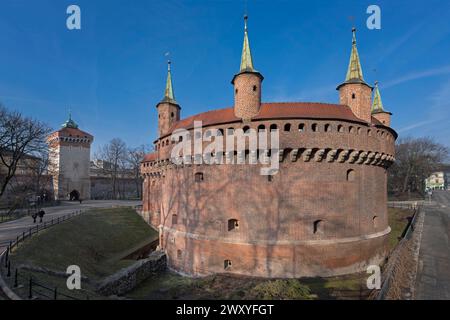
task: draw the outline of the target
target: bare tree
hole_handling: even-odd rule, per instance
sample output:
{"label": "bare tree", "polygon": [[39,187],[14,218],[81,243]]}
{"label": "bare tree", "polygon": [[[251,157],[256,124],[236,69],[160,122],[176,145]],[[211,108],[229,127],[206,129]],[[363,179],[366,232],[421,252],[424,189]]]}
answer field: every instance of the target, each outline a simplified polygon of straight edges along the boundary
{"label": "bare tree", "polygon": [[414,138],[408,137],[399,140],[396,146],[396,160],[394,164],[389,170],[389,192],[398,194],[414,192],[424,193],[424,180],[445,161],[447,160],[449,153],[449,149],[445,146],[435,142],[432,138]]}
{"label": "bare tree", "polygon": [[111,178],[112,197],[113,199],[117,199],[120,195],[119,180],[120,174],[124,172],[127,164],[127,147],[124,141],[119,138],[114,138],[107,144],[99,148],[99,150],[96,155],[96,158],[103,161],[103,162],[100,168],[98,164],[97,165],[103,172],[105,174]]}
{"label": "bare tree", "polygon": [[142,145],[135,148],[129,148],[128,153],[128,161],[130,170],[132,170],[135,182],[136,188],[136,196],[140,199],[142,199],[142,180],[140,172],[140,167],[145,155],[151,151],[150,147],[146,145]]}
{"label": "bare tree", "polygon": [[51,131],[47,125],[34,119],[28,117],[24,117],[21,113],[8,110],[0,105],[0,198],[3,196],[9,184],[15,175],[19,164],[28,156],[33,156],[38,154],[47,148],[46,141],[46,137]]}

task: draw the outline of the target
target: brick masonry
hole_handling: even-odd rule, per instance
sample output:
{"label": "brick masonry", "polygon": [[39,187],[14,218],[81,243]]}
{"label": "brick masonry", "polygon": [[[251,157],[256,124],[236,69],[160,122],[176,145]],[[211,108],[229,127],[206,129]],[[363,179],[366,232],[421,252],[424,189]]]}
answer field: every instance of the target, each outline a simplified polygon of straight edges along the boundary
{"label": "brick masonry", "polygon": [[[160,245],[167,253],[170,268],[189,275],[204,275],[221,272],[267,277],[332,276],[365,270],[366,265],[382,262],[386,254],[386,243],[389,232],[387,213],[386,170],[394,159],[394,143],[397,135],[390,128],[363,122],[358,123],[342,120],[304,119],[276,119],[264,121],[239,122],[213,127],[219,129],[250,127],[255,129],[263,125],[266,129],[275,124],[280,129],[280,172],[270,181],[260,174],[261,165],[186,165],[176,166],[168,161],[173,143],[158,148],[157,160],[142,164],[142,173],[145,177],[143,210],[152,225],[160,230]],[[238,227],[229,231],[228,224],[231,219],[238,221]],[[195,173],[203,173],[203,181],[196,182]]]}
{"label": "brick masonry", "polygon": [[98,286],[97,291],[101,294],[106,296],[115,295],[121,295],[130,291],[154,273],[162,271],[166,269],[166,254],[161,251],[155,251],[146,259],[138,261],[129,267],[121,270],[103,280]]}
{"label": "brick masonry", "polygon": [[340,104],[344,105],[348,105],[356,116],[361,119],[369,123],[371,122],[371,100],[372,88],[364,83],[351,83],[343,85],[339,88]]}
{"label": "brick masonry", "polygon": [[260,109],[261,103],[261,89],[262,83],[260,74],[254,73],[241,73],[234,78],[234,82],[235,108],[234,108],[236,117],[241,118],[245,120],[249,120],[258,115]]}

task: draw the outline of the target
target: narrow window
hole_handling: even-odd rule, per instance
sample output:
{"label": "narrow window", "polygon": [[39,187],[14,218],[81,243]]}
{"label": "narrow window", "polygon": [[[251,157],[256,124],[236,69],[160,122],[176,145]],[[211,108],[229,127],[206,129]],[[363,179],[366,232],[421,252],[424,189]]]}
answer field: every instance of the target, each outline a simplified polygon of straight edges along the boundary
{"label": "narrow window", "polygon": [[276,124],[272,124],[270,127],[270,131],[276,131],[278,128]]}
{"label": "narrow window", "polygon": [[372,220],[373,224],[373,227],[376,228],[378,227],[378,216],[374,216]]}
{"label": "narrow window", "polygon": [[353,92],[352,95],[352,99],[356,99],[356,96]]}
{"label": "narrow window", "polygon": [[292,124],[289,123],[285,124],[284,129],[284,131],[289,132],[291,129],[291,125]]}
{"label": "narrow window", "polygon": [[369,137],[370,135],[371,137],[371,129],[368,129],[367,133]]}
{"label": "narrow window", "polygon": [[224,130],[222,129],[218,129],[217,131],[217,135],[220,136],[224,136]]}
{"label": "narrow window", "polygon": [[325,132],[331,132],[331,125],[329,124],[325,124],[324,128]]}
{"label": "narrow window", "polygon": [[174,118],[174,113],[172,112],[171,114],[171,118]]}
{"label": "narrow window", "polygon": [[305,124],[301,123],[300,125],[299,123],[299,129],[298,127],[299,132],[304,132],[305,128]]}
{"label": "narrow window", "polygon": [[225,270],[229,270],[232,266],[232,261],[230,260],[224,260],[224,268]]}
{"label": "narrow window", "polygon": [[236,87],[235,92],[236,96],[238,93],[238,89]]}
{"label": "narrow window", "polygon": [[358,127],[357,132],[358,135],[362,134],[361,133],[361,129],[362,131],[361,127]]}
{"label": "narrow window", "polygon": [[229,219],[228,222],[228,231],[231,231],[239,228],[239,221],[236,219]]}
{"label": "narrow window", "polygon": [[268,177],[268,182],[272,182],[273,180],[273,176],[271,175],[266,176]]}
{"label": "narrow window", "polygon": [[245,126],[243,129],[244,134],[245,133],[249,133],[250,129],[250,127],[249,126]]}
{"label": "narrow window", "polygon": [[176,225],[178,220],[178,218],[177,214],[173,214],[172,217],[172,225]]}
{"label": "narrow window", "polygon": [[347,181],[350,181],[351,182],[355,180],[355,171],[351,169],[347,171]]}
{"label": "narrow window", "polygon": [[315,222],[314,220],[313,227],[313,233],[316,234],[323,234],[323,221],[321,220],[316,220]]}
{"label": "narrow window", "polygon": [[315,124],[312,124],[311,128],[313,132],[317,132],[318,130],[318,125],[314,123]]}
{"label": "narrow window", "polygon": [[195,174],[195,182],[202,182],[204,179],[203,173],[199,173],[201,172]]}
{"label": "narrow window", "polygon": [[349,129],[349,133],[353,133],[352,134],[356,131],[355,130],[353,126],[350,126]]}
{"label": "narrow window", "polygon": [[256,92],[257,90],[257,86],[255,86],[257,85],[253,86],[253,91]]}
{"label": "narrow window", "polygon": [[233,135],[234,133],[234,128],[228,128],[227,131],[227,135]]}
{"label": "narrow window", "polygon": [[265,130],[265,126],[263,125],[259,125],[258,128],[258,132],[264,132]]}
{"label": "narrow window", "polygon": [[342,125],[338,125],[338,132],[343,133],[344,131],[344,129]]}
{"label": "narrow window", "polygon": [[183,255],[182,250],[177,250],[177,258],[178,260],[182,259],[182,253]]}

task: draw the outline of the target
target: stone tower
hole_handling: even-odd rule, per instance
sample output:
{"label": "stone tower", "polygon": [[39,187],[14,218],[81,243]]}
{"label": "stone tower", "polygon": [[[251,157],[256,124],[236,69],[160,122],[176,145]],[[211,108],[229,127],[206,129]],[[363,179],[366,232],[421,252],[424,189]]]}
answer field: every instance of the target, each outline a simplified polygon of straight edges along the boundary
{"label": "stone tower", "polygon": [[378,82],[375,82],[375,89],[372,106],[372,111],[371,109],[372,116],[378,120],[384,125],[389,127],[391,122],[391,117],[392,113],[385,111],[383,105],[380,92],[378,86]]}
{"label": "stone tower", "polygon": [[234,112],[236,117],[240,118],[244,121],[249,121],[259,113],[261,105],[261,88],[264,77],[259,72],[254,69],[248,36],[248,31],[247,24],[248,18],[247,14],[244,18],[245,25],[243,49],[241,61],[240,72],[233,77],[232,83],[234,86]]}
{"label": "stone tower", "polygon": [[367,84],[364,80],[360,61],[356,44],[356,30],[354,27],[352,30],[353,35],[351,56],[350,57],[350,61],[345,82],[338,86],[336,90],[339,90],[340,100],[340,104],[348,105],[357,117],[369,123],[371,122],[371,103],[372,87]]}
{"label": "stone tower", "polygon": [[49,172],[53,177],[54,195],[56,200],[77,200],[81,199],[85,200],[90,199],[90,177],[89,173],[90,163],[90,148],[93,141],[93,136],[79,129],[77,124],[73,121],[69,114],[69,119],[63,124],[61,129],[49,135],[47,142],[49,146]]}
{"label": "stone tower", "polygon": [[164,98],[157,104],[158,116],[158,128],[159,136],[162,136],[167,133],[172,125],[176,122],[180,120],[180,111],[181,109],[178,103],[176,102],[174,94],[171,73],[171,63],[172,62],[168,61],[168,73],[166,85]]}

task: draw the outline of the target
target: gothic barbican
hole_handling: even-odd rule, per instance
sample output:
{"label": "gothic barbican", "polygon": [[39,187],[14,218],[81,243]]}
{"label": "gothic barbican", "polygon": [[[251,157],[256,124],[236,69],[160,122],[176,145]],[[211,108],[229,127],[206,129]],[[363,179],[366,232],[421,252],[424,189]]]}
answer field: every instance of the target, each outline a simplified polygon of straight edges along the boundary
{"label": "gothic barbican", "polygon": [[[174,96],[170,64],[164,98],[157,105],[159,138],[154,142],[155,152],[147,155],[142,163],[141,172],[144,177],[143,211],[150,224],[160,232],[160,248],[167,252],[170,268],[183,274],[199,276],[215,273],[228,273],[252,276],[285,278],[308,276],[332,276],[364,271],[368,265],[380,263],[386,257],[389,229],[387,214],[387,168],[394,162],[394,144],[398,134],[390,127],[391,114],[384,109],[377,83],[374,88],[365,82],[358,53],[355,28],[353,34],[350,61],[345,81],[338,86],[340,104],[300,102],[261,102],[263,76],[254,66],[248,38],[247,17],[245,17],[244,42],[240,70],[232,79],[234,98],[234,107],[206,112],[184,119],[180,117],[180,106]],[[170,135],[177,129],[186,129],[193,135],[194,121],[202,121],[204,134],[211,130],[219,130],[223,135],[232,134],[237,129],[253,129],[259,132],[279,131],[279,172],[273,176],[260,175],[261,164],[253,165],[248,163],[249,152],[239,155],[235,153],[222,155],[233,158],[244,156],[246,161],[244,165],[228,164],[174,164],[171,160],[171,151],[175,144]]]}

